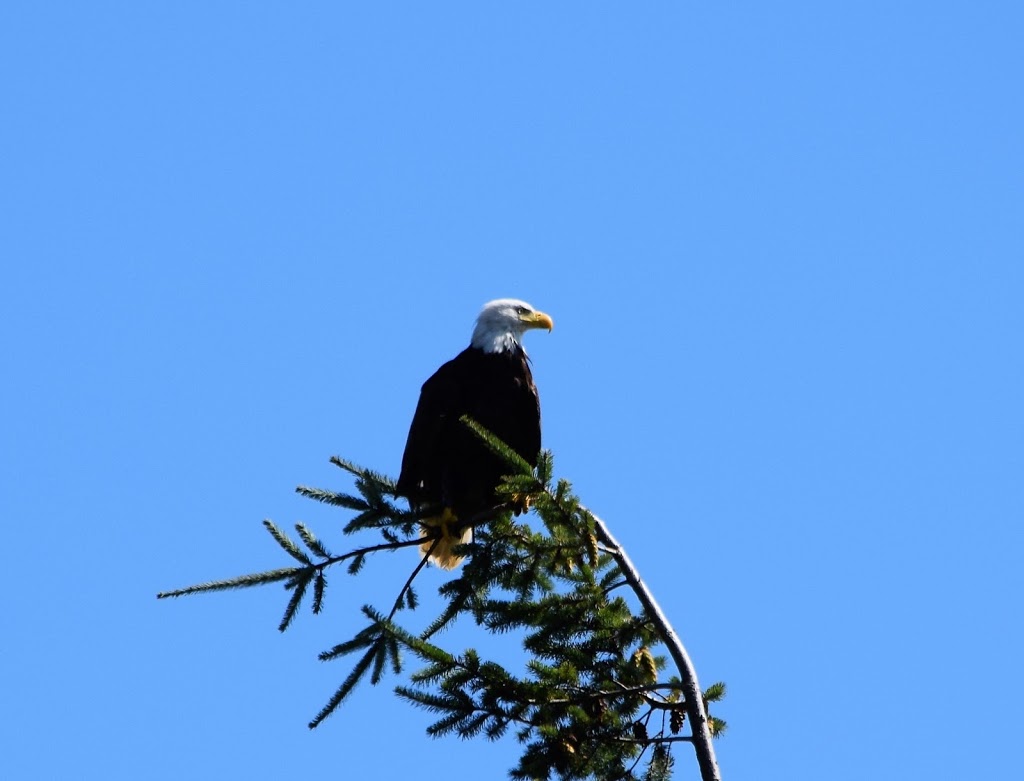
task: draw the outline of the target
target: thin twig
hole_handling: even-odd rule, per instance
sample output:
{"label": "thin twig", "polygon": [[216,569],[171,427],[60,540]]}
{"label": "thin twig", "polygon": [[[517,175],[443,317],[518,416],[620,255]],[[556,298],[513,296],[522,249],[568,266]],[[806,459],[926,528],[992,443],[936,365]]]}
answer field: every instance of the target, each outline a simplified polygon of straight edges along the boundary
{"label": "thin twig", "polygon": [[612,584],[606,588],[602,590],[602,594],[606,597],[613,591],[621,587],[630,585],[627,580],[623,580]]}
{"label": "thin twig", "polygon": [[397,550],[403,548],[421,544],[424,538],[413,538],[394,542],[382,543],[377,545],[356,549],[345,554],[328,558],[314,565],[314,569],[321,572],[328,567],[354,557],[387,550]]}
{"label": "thin twig", "polygon": [[423,555],[405,583],[397,598],[389,615],[387,620],[390,623],[400,606],[407,592],[411,586],[414,580],[426,564],[430,556],[439,544],[442,538],[439,536],[435,538],[427,552]]}
{"label": "thin twig", "polygon": [[663,690],[674,691],[680,691],[680,686],[666,683],[658,683],[632,687],[628,687],[616,682],[620,689],[613,691],[600,690],[596,691],[581,690],[570,699],[550,699],[533,701],[532,702],[548,704],[575,703],[588,700],[620,697],[635,694],[641,694]]}
{"label": "thin twig", "polygon": [[639,740],[635,739],[618,737],[612,738],[614,742],[645,746],[666,743],[689,742],[696,744],[696,741],[693,736],[682,736],[660,737],[650,738],[643,740]]}
{"label": "thin twig", "polygon": [[641,750],[633,763],[627,771],[626,775],[623,777],[628,777],[632,776],[633,771],[644,757],[647,751],[648,746],[643,746],[645,747]]}

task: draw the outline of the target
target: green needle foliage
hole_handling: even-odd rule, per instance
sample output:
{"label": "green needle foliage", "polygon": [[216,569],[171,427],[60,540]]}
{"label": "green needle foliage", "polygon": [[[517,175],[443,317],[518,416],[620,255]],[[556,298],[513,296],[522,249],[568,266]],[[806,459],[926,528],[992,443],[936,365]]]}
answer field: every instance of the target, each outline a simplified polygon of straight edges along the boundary
{"label": "green needle foliage", "polygon": [[[707,716],[707,729],[688,731],[686,725],[725,695],[725,685],[717,682],[702,692],[698,703],[686,702],[685,669],[668,674],[666,657],[659,651],[670,645],[674,634],[637,597],[641,585],[624,556],[563,480],[552,482],[553,462],[549,452],[542,453],[536,470],[479,425],[466,421],[488,446],[507,460],[511,474],[499,488],[495,508],[465,522],[474,526],[474,540],[463,548],[468,557],[459,571],[438,589],[443,606],[422,631],[412,632],[395,618],[420,606],[413,584],[427,561],[419,556],[387,613],[368,604],[362,607],[363,626],[353,637],[319,654],[323,662],[348,657],[355,660],[348,675],[309,725],[313,729],[335,712],[363,678],[376,685],[388,674],[401,675],[404,656],[416,658],[421,666],[394,688],[398,696],[436,716],[428,735],[496,739],[512,732],[523,747],[518,765],[510,770],[511,779],[669,780],[674,766],[673,748],[680,743],[694,744],[704,781],[718,777],[712,750],[700,741],[725,730],[725,721]],[[374,554],[423,544],[418,515],[398,507],[394,480],[335,456],[331,461],[354,478],[355,495],[301,486],[296,490],[311,499],[355,513],[342,529],[348,535],[378,534],[381,541],[336,556],[302,523],[295,525],[299,543],[267,519],[263,526],[297,565],[161,593],[159,599],[283,582],[290,595],[278,629],[286,630],[305,600],[316,614],[323,610],[327,570],[342,563],[355,576]],[[524,669],[513,670],[470,649],[455,651],[436,644],[434,636],[461,617],[494,634],[516,634],[529,657]],[[529,516],[514,515],[528,496],[534,512]]]}

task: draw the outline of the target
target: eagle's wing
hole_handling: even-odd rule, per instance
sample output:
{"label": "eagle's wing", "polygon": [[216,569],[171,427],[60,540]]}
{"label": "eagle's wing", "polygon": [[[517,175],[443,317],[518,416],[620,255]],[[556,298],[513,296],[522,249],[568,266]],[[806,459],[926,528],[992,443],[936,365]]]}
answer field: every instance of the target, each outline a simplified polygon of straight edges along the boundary
{"label": "eagle's wing", "polygon": [[423,384],[415,413],[410,428],[402,461],[402,467],[396,488],[397,493],[408,498],[413,506],[440,501],[442,488],[443,451],[447,446],[446,435],[452,419],[458,417],[462,394],[456,366],[459,356],[443,365]]}

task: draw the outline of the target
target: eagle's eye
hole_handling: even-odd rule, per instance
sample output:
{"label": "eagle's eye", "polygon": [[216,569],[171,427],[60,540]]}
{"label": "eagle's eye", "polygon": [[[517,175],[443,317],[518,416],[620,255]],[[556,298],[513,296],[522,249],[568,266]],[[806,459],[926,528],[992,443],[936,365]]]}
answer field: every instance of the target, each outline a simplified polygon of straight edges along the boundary
{"label": "eagle's eye", "polygon": [[521,305],[515,307],[515,311],[516,311],[518,315],[523,315],[528,314],[530,310],[526,307]]}

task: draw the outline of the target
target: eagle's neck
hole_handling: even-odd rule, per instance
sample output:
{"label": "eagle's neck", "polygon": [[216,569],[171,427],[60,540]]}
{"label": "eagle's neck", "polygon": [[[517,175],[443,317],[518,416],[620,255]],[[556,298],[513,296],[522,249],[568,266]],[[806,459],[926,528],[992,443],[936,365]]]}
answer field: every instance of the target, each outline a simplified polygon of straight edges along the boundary
{"label": "eagle's neck", "polygon": [[490,329],[478,327],[474,332],[471,343],[472,347],[479,349],[486,353],[525,352],[515,334],[506,329]]}

